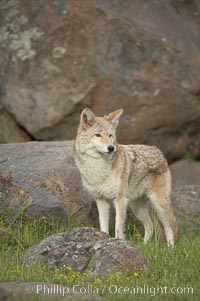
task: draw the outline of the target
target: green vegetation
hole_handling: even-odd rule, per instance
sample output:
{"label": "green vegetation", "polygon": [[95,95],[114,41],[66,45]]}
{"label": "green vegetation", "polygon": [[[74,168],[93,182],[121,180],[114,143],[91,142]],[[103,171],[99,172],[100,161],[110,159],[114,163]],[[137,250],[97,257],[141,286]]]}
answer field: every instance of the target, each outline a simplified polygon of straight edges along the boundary
{"label": "green vegetation", "polygon": [[191,153],[186,153],[183,157],[182,159],[185,160],[193,162],[199,161],[200,159],[200,157],[199,156],[195,156]]}
{"label": "green vegetation", "polygon": [[[57,270],[51,273],[46,266],[38,266],[26,267],[23,263],[23,255],[25,250],[50,235],[72,229],[76,226],[81,226],[77,222],[74,217],[68,222],[68,226],[60,226],[55,222],[49,222],[45,219],[41,219],[40,221],[24,222],[21,218],[13,223],[9,218],[5,218],[5,214],[4,217],[0,217],[0,226],[4,226],[8,228],[10,232],[10,238],[0,238],[0,282],[14,281],[29,282],[48,282],[73,288],[77,291],[81,289],[87,292],[105,296],[103,300],[166,300],[197,300],[199,294],[200,264],[200,241],[199,230],[194,230],[190,231],[185,228],[180,229],[177,243],[174,249],[163,246],[156,236],[147,246],[143,245],[142,238],[138,231],[132,226],[130,220],[127,229],[127,237],[135,242],[136,246],[140,248],[150,261],[151,265],[148,270],[141,270],[130,275],[120,275],[118,272],[107,279],[98,278],[92,279],[90,275],[77,273],[67,267],[65,272]],[[40,300],[38,299],[30,298],[30,300]]]}

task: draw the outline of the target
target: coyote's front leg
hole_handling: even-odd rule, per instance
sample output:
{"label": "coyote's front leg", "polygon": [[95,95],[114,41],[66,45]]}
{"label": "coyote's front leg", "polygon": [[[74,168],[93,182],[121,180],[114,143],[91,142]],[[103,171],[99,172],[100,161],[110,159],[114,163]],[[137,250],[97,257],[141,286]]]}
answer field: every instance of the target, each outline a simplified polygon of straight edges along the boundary
{"label": "coyote's front leg", "polygon": [[109,234],[109,215],[110,207],[110,203],[104,200],[96,200],[97,205],[99,214],[99,216],[100,230]]}
{"label": "coyote's front leg", "polygon": [[115,237],[117,238],[124,239],[124,229],[126,216],[126,212],[127,202],[126,198],[119,198],[114,201],[114,206],[116,211],[115,222]]}

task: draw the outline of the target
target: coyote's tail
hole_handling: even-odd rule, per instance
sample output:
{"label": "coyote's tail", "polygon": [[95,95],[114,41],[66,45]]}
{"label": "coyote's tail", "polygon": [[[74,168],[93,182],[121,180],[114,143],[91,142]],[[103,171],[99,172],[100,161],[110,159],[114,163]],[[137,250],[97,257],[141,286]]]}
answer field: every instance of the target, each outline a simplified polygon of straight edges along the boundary
{"label": "coyote's tail", "polygon": [[[153,221],[155,229],[156,234],[157,234],[164,243],[167,243],[165,234],[163,226],[158,218],[158,217],[155,211],[151,207],[151,217]],[[170,226],[173,232],[174,240],[175,241],[176,241],[177,235],[177,225],[175,216],[172,210],[171,208],[168,214]]]}

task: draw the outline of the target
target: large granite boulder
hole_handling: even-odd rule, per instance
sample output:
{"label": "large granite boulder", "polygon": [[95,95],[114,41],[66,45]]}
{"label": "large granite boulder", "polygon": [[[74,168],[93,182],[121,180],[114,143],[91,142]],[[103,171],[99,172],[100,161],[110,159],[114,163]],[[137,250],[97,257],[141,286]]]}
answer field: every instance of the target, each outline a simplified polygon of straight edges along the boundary
{"label": "large granite boulder", "polygon": [[[196,156],[200,154],[200,111],[199,102],[200,80],[200,31],[199,22],[200,4],[198,0],[188,1],[128,0],[124,1],[104,0],[59,0],[55,1],[39,0],[35,6],[34,1],[0,1],[0,79],[1,83],[0,96],[0,109],[7,122],[16,127],[14,140],[33,139],[46,140],[71,139],[75,137],[80,111],[89,105],[99,116],[122,106],[125,110],[124,117],[119,127],[119,140],[124,143],[138,143],[155,144],[161,148],[170,160],[181,157],[188,152]],[[2,142],[10,142],[11,136],[0,134]]]}
{"label": "large granite boulder", "polygon": [[74,141],[66,142],[30,142],[14,144],[6,144],[0,145],[0,208],[5,215],[7,211],[15,217],[22,209],[24,217],[31,218],[41,218],[42,216],[56,218],[57,220],[64,221],[68,215],[78,219],[80,223],[82,223],[86,226],[98,226],[98,214],[96,205],[89,195],[83,188],[78,170],[74,162]]}

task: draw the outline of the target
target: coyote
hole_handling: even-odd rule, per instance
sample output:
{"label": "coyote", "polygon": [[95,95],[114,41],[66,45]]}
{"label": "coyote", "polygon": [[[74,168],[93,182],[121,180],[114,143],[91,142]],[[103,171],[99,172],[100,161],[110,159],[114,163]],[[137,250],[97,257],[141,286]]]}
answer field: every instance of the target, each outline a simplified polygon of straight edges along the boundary
{"label": "coyote", "polygon": [[139,221],[143,224],[145,233],[144,238],[144,244],[152,237],[153,231],[153,224],[148,204],[149,199],[152,208],[156,215],[168,245],[174,246],[176,231],[176,220],[171,207],[170,195],[171,191],[171,177],[167,162],[162,153],[156,146],[136,145],[126,145],[118,144],[116,140],[116,129],[123,109],[115,111],[103,117],[97,117],[88,107],[82,111],[77,135],[75,143],[75,160],[80,172],[83,185],[96,201],[99,214],[100,230],[109,233],[109,210],[112,203],[116,211],[115,222],[115,237],[124,239],[124,229],[127,207],[129,206]]}

